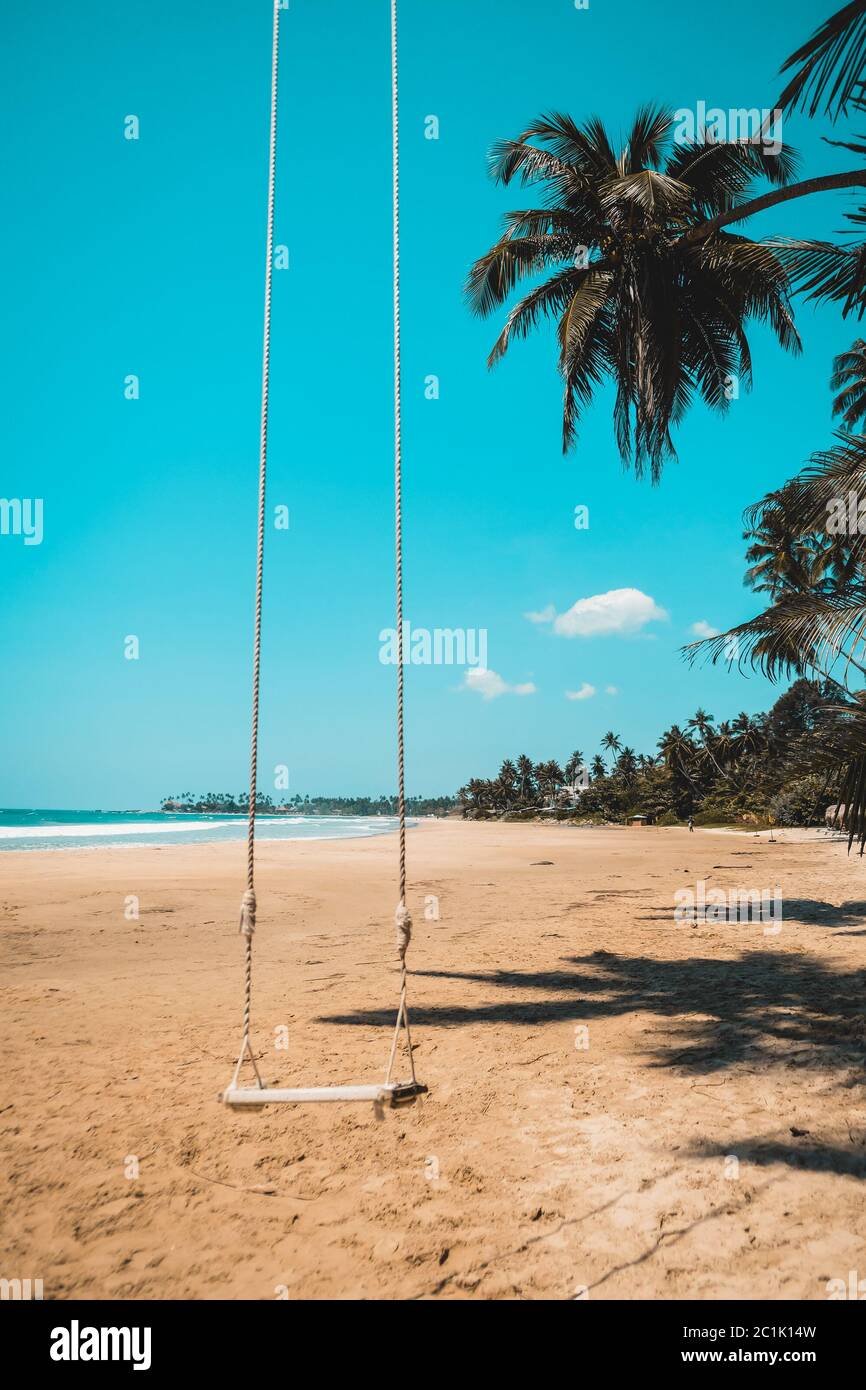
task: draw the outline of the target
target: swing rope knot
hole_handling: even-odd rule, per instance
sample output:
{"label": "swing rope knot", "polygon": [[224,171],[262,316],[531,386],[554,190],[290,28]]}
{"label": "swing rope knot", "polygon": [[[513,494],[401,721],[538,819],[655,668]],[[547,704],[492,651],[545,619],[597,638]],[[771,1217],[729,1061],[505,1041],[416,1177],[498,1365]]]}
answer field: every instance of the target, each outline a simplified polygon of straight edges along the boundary
{"label": "swing rope knot", "polygon": [[408,908],[401,902],[397,907],[395,913],[396,945],[398,955],[401,960],[405,959],[406,952],[411,941],[412,921]]}
{"label": "swing rope knot", "polygon": [[243,894],[240,911],[239,932],[249,939],[254,934],[256,923],[256,898],[254,890],[248,888]]}

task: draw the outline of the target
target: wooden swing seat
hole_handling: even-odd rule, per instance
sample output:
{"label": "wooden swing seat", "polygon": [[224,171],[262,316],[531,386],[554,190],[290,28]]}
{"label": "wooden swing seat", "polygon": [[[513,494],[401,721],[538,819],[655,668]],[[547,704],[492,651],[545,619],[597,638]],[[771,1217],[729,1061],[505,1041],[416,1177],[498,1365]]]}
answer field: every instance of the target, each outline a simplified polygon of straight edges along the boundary
{"label": "wooden swing seat", "polygon": [[297,1104],[339,1102],[364,1102],[382,1105],[387,1104],[392,1107],[413,1102],[417,1096],[427,1092],[427,1087],[419,1082],[390,1082],[372,1085],[341,1085],[308,1088],[228,1087],[219,1098],[226,1104],[240,1107],[244,1106],[259,1107],[273,1103],[292,1103]]}

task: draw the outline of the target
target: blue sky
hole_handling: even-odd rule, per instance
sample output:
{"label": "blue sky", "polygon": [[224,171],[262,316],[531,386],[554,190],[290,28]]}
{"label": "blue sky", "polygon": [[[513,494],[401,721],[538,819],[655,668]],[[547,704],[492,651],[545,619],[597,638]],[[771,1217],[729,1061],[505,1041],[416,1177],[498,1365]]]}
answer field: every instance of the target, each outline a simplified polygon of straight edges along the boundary
{"label": "blue sky", "polygon": [[[2,496],[44,499],[43,544],[1,536],[0,805],[150,808],[166,793],[243,787],[247,762],[270,35],[269,0],[130,6],[91,0],[44,13],[21,5],[7,19],[0,88],[6,153]],[[754,330],[755,386],[723,419],[696,409],[678,436],[678,459],[655,490],[620,470],[607,392],[587,416],[576,454],[560,454],[560,394],[551,334],[518,346],[492,375],[484,363],[497,326],[470,318],[460,292],[468,265],[496,237],[502,213],[527,199],[486,179],[486,150],[546,108],[602,117],[618,135],[640,102],[771,107],[780,64],[825,15],[811,0],[731,1],[721,9],[600,0],[577,12],[571,0],[402,0],[401,61],[406,614],[415,627],[486,628],[489,665],[507,685],[534,685],[535,693],[485,699],[451,666],[407,669],[407,790],[426,795],[452,791],[471,774],[491,775],[504,755],[566,758],[575,746],[591,755],[608,727],[642,751],[701,704],[719,719],[768,707],[775,693],[761,678],[687,668],[677,653],[696,621],[726,628],[757,609],[742,583],[741,511],[830,441],[830,359],[857,335],[835,312],[798,306],[805,355],[794,360]],[[379,631],[393,622],[388,0],[293,0],[283,19],[276,242],[290,246],[290,269],[274,273],[270,502],[290,507],[291,530],[267,532],[261,786],[277,763],[290,767],[290,793],[377,793],[394,789],[393,668],[379,663]],[[623,588],[638,589],[669,615],[632,634],[566,637],[523,616]],[[833,193],[787,206],[751,223],[751,233],[832,236],[851,200]],[[846,167],[854,157],[820,144],[825,125],[793,118],[784,129],[808,174]],[[124,118],[139,116],[140,140],[124,140]],[[575,505],[589,506],[590,529],[573,528]],[[140,400],[124,399],[124,379],[140,377]],[[440,377],[440,399],[424,399],[427,374]],[[126,635],[139,637],[140,660],[124,659]],[[426,116],[439,117],[439,141],[425,139]],[[589,684],[592,698],[566,699]]]}

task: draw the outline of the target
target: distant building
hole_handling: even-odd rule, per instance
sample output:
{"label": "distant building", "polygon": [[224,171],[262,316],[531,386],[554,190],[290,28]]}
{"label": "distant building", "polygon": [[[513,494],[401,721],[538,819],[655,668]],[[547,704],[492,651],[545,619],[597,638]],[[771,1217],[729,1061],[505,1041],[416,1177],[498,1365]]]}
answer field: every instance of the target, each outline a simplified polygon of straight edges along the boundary
{"label": "distant building", "polygon": [[656,818],[652,815],[637,814],[628,817],[626,822],[629,827],[634,827],[639,828],[654,824]]}

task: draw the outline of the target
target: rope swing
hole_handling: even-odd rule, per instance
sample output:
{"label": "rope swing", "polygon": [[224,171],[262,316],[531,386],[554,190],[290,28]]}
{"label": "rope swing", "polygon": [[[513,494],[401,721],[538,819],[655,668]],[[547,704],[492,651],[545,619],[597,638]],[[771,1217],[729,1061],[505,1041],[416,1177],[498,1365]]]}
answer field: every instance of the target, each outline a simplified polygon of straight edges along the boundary
{"label": "rope swing", "polygon": [[[391,0],[392,155],[393,229],[395,564],[397,644],[397,743],[399,842],[399,899],[395,914],[396,949],[400,967],[399,998],[395,1028],[383,1084],[295,1088],[265,1088],[250,1043],[252,975],[252,940],[256,925],[255,864],[255,832],[260,691],[260,668],[267,460],[271,306],[278,100],[278,73],[280,0],[274,0],[272,55],[271,102],[260,439],[255,616],[254,623],[251,746],[247,847],[247,883],[241,902],[239,932],[244,936],[244,998],[241,1048],[230,1085],[220,1098],[232,1106],[260,1106],[273,1102],[369,1101],[394,1105],[410,1101],[428,1089],[415,1078],[407,1000],[407,952],[411,937],[411,917],[406,904],[406,838],[404,729],[402,494],[401,366],[400,349],[399,152],[397,0]],[[404,1032],[410,1080],[398,1082],[392,1078],[401,1036]],[[245,1061],[251,1062],[257,1085],[244,1089],[237,1084]]]}

